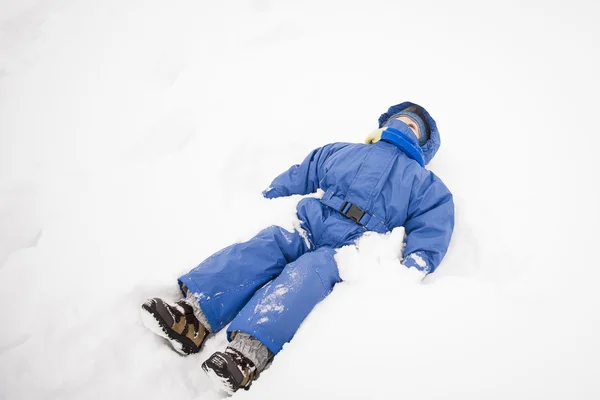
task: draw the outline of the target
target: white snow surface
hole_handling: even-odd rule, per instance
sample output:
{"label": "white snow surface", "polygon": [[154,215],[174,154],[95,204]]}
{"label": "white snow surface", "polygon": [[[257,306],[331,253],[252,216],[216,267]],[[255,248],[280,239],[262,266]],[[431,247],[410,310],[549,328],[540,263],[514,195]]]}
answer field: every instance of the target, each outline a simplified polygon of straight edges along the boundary
{"label": "white snow surface", "polygon": [[292,230],[297,197],[267,201],[260,194],[273,178],[316,147],[334,141],[359,142],[375,128],[378,116],[391,105],[408,99],[426,106],[438,122],[443,144],[430,166],[455,194],[456,228],[450,249],[439,270],[422,281],[400,265],[395,257],[401,246],[402,230],[385,236],[371,235],[336,255],[344,281],[311,314],[250,391],[233,395],[245,399],[600,399],[600,313],[598,235],[600,199],[597,126],[600,59],[599,5],[592,1],[314,1],[3,0],[0,7],[0,399],[219,399],[199,365],[227,342],[222,332],[209,340],[203,353],[183,359],[143,326],[138,307],[149,297],[177,298],[176,278],[222,247],[251,237],[262,228],[276,223]]}

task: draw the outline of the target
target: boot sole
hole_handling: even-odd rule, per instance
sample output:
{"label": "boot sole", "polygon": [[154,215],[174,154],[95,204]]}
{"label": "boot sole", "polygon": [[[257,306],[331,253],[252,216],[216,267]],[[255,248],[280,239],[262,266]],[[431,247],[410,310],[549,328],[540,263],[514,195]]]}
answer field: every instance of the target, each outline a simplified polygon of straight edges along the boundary
{"label": "boot sole", "polygon": [[186,337],[179,334],[166,325],[156,310],[152,306],[151,302],[145,302],[142,306],[141,314],[143,325],[154,333],[168,341],[174,350],[179,354],[183,356],[197,353],[201,350],[195,346],[193,347],[183,342],[190,340]]}

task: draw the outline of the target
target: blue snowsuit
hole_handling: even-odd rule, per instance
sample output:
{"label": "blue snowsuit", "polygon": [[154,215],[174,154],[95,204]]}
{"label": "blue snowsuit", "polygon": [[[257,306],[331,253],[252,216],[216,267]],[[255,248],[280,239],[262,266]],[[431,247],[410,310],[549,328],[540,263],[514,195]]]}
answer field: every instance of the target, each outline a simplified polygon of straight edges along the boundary
{"label": "blue snowsuit", "polygon": [[[297,212],[304,232],[290,232],[278,226],[269,227],[247,242],[235,244],[216,253],[187,274],[179,278],[196,297],[213,331],[218,331],[231,322],[228,332],[243,331],[255,337],[275,354],[291,339],[304,319],[318,302],[325,298],[340,279],[334,257],[335,249],[351,244],[367,230],[384,233],[403,225],[406,233],[404,265],[429,273],[433,272],[446,253],[454,225],[454,206],[451,194],[439,178],[424,168],[438,150],[441,141],[435,122],[426,112],[430,130],[430,139],[420,148],[408,126],[400,122],[386,127],[379,142],[372,144],[332,143],[312,151],[301,164],[295,165],[277,177],[263,194],[266,198],[312,193],[321,188],[325,193],[322,199],[304,198],[298,203]],[[379,120],[380,127],[391,117],[412,104],[407,102],[391,107]]]}

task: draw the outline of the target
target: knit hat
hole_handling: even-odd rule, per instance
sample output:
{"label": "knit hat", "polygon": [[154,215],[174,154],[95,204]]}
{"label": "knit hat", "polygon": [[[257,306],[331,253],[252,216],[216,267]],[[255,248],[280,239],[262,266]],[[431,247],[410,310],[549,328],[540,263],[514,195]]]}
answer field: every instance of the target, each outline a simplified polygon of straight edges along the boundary
{"label": "knit hat", "polygon": [[395,114],[390,117],[386,123],[401,116],[404,116],[409,118],[415,122],[418,125],[420,134],[419,145],[422,146],[429,140],[430,134],[430,128],[424,113],[421,107],[416,105],[413,105],[406,108],[400,112]]}

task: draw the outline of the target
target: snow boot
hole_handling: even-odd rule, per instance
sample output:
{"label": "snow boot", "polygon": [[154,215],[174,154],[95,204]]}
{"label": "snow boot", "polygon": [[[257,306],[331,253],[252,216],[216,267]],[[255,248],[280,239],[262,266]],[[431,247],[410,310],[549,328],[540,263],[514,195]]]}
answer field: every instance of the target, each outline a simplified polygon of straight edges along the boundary
{"label": "snow boot", "polygon": [[207,360],[202,365],[202,369],[206,372],[216,388],[222,390],[231,395],[239,389],[242,388],[246,390],[250,388],[252,382],[259,377],[259,371],[252,362],[241,353],[229,347],[223,352],[216,352]]}
{"label": "snow boot", "polygon": [[184,355],[193,354],[199,352],[208,335],[208,331],[199,321],[195,316],[193,312],[193,308],[183,300],[176,302],[175,305],[171,305],[159,298],[153,298],[146,301],[142,306],[142,319],[145,326],[158,335],[166,339],[179,354]]}

